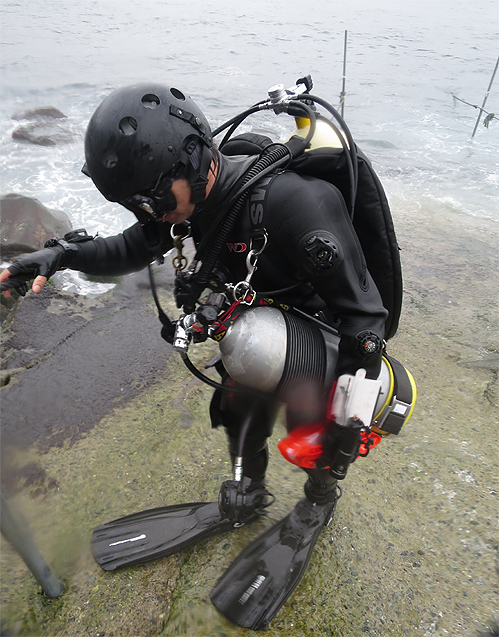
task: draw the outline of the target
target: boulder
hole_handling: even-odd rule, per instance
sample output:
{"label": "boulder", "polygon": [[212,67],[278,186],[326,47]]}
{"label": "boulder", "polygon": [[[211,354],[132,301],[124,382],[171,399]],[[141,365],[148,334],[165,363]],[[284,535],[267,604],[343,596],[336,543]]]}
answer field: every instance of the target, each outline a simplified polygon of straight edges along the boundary
{"label": "boulder", "polygon": [[1,253],[3,259],[8,259],[23,253],[35,251],[42,248],[47,240],[55,236],[62,236],[71,230],[72,226],[68,217],[65,213],[49,209],[36,199],[18,194],[8,194],[0,197],[1,217],[0,221]]}
{"label": "boulder", "polygon": [[45,107],[40,107],[17,112],[12,115],[12,119],[16,120],[48,118],[53,119],[61,119],[66,118],[66,115],[56,108],[52,106],[43,106]]}
{"label": "boulder", "polygon": [[49,146],[54,146],[60,144],[69,143],[75,139],[75,135],[68,126],[50,119],[51,120],[42,120],[18,126],[12,133],[13,140],[28,142],[36,145]]}
{"label": "boulder", "polygon": [[30,123],[20,125],[11,133],[14,140],[27,142],[38,145],[49,146],[54,146],[59,144],[71,142],[75,136],[68,122],[67,117],[63,112],[52,106],[45,106],[17,112],[12,115],[12,119],[17,120],[31,120]]}

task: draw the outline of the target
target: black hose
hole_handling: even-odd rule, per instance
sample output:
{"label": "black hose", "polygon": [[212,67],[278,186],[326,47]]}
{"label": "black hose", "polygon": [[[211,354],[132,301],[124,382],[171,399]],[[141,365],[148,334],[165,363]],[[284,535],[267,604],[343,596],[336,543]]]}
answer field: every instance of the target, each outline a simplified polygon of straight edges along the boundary
{"label": "black hose", "polygon": [[358,163],[355,143],[348,127],[339,113],[324,99],[314,95],[304,94],[295,98],[301,100],[309,100],[320,105],[332,115],[337,120],[341,127],[348,142],[348,147],[344,142],[343,135],[338,135],[345,151],[351,183],[351,199],[350,203],[351,209],[351,215],[353,219],[358,180]]}
{"label": "black hose", "polygon": [[257,103],[242,113],[240,113],[229,120],[216,129],[212,134],[212,137],[216,137],[218,135],[224,130],[233,124],[237,122],[237,125],[247,117],[253,113],[261,110],[260,107],[266,100]]}
{"label": "black hose", "polygon": [[223,138],[219,145],[219,150],[222,150],[224,146],[227,142],[232,136],[234,132],[245,119],[251,114],[255,112],[259,112],[261,108],[253,108],[242,117],[238,118],[232,125],[226,133]]}
{"label": "black hose", "polygon": [[229,388],[218,382],[211,379],[196,368],[188,356],[183,356],[182,359],[184,363],[190,372],[200,380],[215,389],[229,390]]}
{"label": "black hose", "polygon": [[287,110],[288,114],[298,117],[303,117],[303,113],[296,112],[296,108],[305,112],[305,116],[310,122],[309,130],[302,143],[301,147],[294,154],[295,157],[307,149],[316,131],[316,123],[317,119],[316,114],[311,107],[298,100],[294,100],[289,102]]}
{"label": "black hose", "polygon": [[[210,249],[196,277],[196,281],[199,287],[205,286],[208,282],[221,250],[225,243],[230,232],[234,226],[247,200],[251,187],[264,176],[283,165],[290,159],[304,151],[315,133],[316,125],[316,119],[314,111],[307,105],[297,101],[293,101],[288,104],[288,110],[295,110],[294,115],[306,115],[311,123],[307,136],[302,140],[298,149],[293,152],[286,144],[275,145],[264,150],[260,157],[245,175],[240,188],[231,201],[235,201],[228,213],[223,219],[220,225],[212,233],[214,239]],[[217,129],[213,134],[214,137],[221,131],[228,127],[232,122],[232,127],[222,142],[221,147],[242,121],[248,116],[258,110],[262,110],[262,103],[254,106]],[[274,107],[269,103],[264,104],[266,110]],[[297,114],[296,109],[302,112]]]}
{"label": "black hose", "polygon": [[238,438],[238,457],[242,459],[244,452],[244,447],[248,433],[251,427],[253,420],[253,416],[256,409],[254,402],[246,415],[246,416],[240,430]]}
{"label": "black hose", "polygon": [[151,291],[158,313],[158,317],[163,327],[161,333],[162,337],[168,342],[172,344],[175,331],[175,328],[171,320],[164,311],[161,306],[158,296],[151,265],[148,263],[148,272]]}
{"label": "black hose", "polygon": [[[242,113],[234,117],[223,124],[213,132],[213,137],[215,137],[228,127],[231,126],[218,146],[220,151],[223,147],[232,136],[235,131],[244,120],[251,114],[264,110],[274,110],[275,105],[268,101],[264,101],[256,104]],[[315,113],[309,106],[295,100],[291,100],[287,105],[287,112],[291,115],[303,117],[303,113],[290,112],[294,107],[298,107],[305,111],[305,115],[311,122],[311,127],[304,141],[303,148],[298,151],[299,153],[306,148],[315,132]]]}
{"label": "black hose", "polygon": [[298,99],[309,99],[316,103],[320,105],[326,110],[337,120],[344,132],[346,137],[349,144],[349,149],[352,161],[357,158],[356,150],[356,146],[350,131],[345,121],[344,120],[334,107],[325,100],[324,99],[314,95],[307,94],[299,97]]}
{"label": "black hose", "polygon": [[236,201],[217,229],[217,233],[212,233],[214,236],[212,247],[204,260],[195,281],[200,287],[205,286],[209,279],[213,269],[217,261],[219,254],[225,243],[229,234],[233,227],[249,195],[249,184],[253,184],[256,178],[260,178],[275,168],[276,164],[289,156],[290,150],[284,145],[279,145],[272,150],[267,154],[263,154],[245,175],[242,185],[239,191],[236,195],[237,199]]}
{"label": "black hose", "polygon": [[182,357],[182,359],[187,368],[194,376],[214,389],[218,389],[232,393],[251,394],[260,397],[266,396],[268,399],[268,394],[264,394],[263,392],[251,388],[239,386],[227,386],[210,378],[201,372],[192,362],[187,355]]}

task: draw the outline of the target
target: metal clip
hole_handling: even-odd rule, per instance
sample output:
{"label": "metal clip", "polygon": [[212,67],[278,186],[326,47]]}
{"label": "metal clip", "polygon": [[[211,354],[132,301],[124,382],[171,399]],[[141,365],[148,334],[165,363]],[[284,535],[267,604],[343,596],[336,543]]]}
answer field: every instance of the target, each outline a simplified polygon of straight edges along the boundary
{"label": "metal clip", "polygon": [[171,228],[170,233],[174,241],[174,246],[177,251],[177,255],[173,256],[172,263],[177,273],[178,273],[185,269],[189,260],[184,256],[182,251],[184,246],[183,241],[189,237],[191,233],[190,226],[189,227],[186,235],[175,234],[175,225],[172,225]]}
{"label": "metal clip", "polygon": [[[251,285],[251,280],[253,275],[257,268],[256,264],[258,259],[258,253],[251,249],[246,258],[247,275],[244,280],[236,284],[233,289],[233,295],[235,300],[248,305],[251,305],[256,295]],[[251,297],[248,299],[248,294]]]}
{"label": "metal clip", "polygon": [[253,248],[253,237],[250,241],[250,250],[247,255],[246,260],[247,275],[243,281],[241,281],[234,286],[232,293],[235,301],[239,301],[244,304],[251,305],[256,297],[256,293],[251,286],[251,280],[255,271],[256,271],[258,258],[264,250],[267,244],[268,236],[264,229],[259,239],[263,239],[263,245],[258,249]]}

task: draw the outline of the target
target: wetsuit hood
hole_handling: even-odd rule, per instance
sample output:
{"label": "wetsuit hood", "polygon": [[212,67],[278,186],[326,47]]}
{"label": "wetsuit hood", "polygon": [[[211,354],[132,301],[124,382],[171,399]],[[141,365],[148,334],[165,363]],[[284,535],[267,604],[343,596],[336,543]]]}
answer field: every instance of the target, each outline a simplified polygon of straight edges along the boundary
{"label": "wetsuit hood", "polygon": [[197,205],[195,211],[195,215],[209,216],[211,217],[224,209],[229,210],[229,205],[232,198],[240,185],[242,180],[250,168],[257,160],[259,156],[247,156],[243,155],[227,157],[221,153],[215,148],[218,165],[218,170],[215,182],[207,198]]}

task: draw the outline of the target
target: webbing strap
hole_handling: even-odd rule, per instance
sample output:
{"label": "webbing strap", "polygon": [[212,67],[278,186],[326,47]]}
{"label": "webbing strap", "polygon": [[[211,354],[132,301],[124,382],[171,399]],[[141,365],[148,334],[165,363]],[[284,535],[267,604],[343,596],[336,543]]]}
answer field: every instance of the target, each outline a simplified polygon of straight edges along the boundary
{"label": "webbing strap", "polygon": [[394,373],[394,393],[397,397],[400,400],[407,403],[412,403],[412,396],[413,392],[411,383],[407,371],[403,365],[393,357],[389,356],[385,353],[385,358],[389,361]]}
{"label": "webbing strap", "polygon": [[396,435],[399,434],[412,406],[413,396],[413,391],[407,370],[399,361],[385,354],[385,356],[393,370],[394,383],[393,392],[393,398],[388,415],[385,419],[379,426],[382,431]]}
{"label": "webbing strap", "polygon": [[249,199],[249,216],[251,228],[251,237],[255,239],[261,237],[265,233],[264,218],[265,202],[267,195],[269,186],[276,175],[275,173],[264,177],[255,184],[251,191]]}

